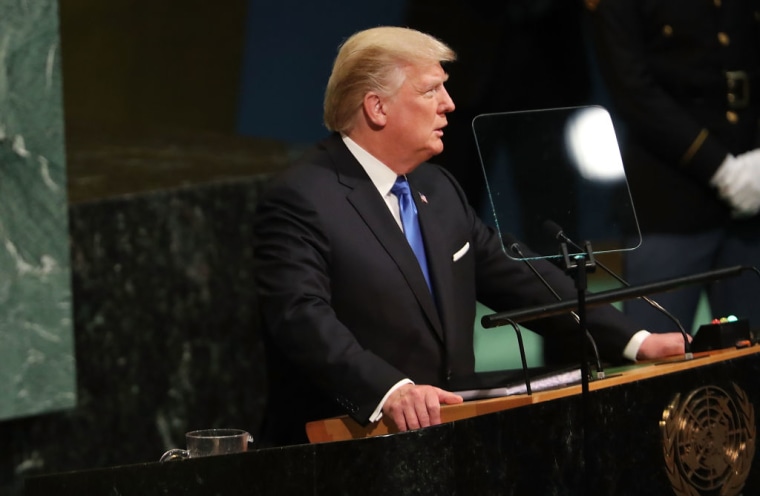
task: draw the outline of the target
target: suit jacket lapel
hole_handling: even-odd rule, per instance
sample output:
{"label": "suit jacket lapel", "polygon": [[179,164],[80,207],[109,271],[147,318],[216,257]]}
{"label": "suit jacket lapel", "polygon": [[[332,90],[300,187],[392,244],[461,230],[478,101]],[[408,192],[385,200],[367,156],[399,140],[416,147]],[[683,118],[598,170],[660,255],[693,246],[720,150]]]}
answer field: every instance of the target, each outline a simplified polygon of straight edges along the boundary
{"label": "suit jacket lapel", "polygon": [[337,167],[339,181],[351,189],[347,196],[348,200],[367,224],[379,242],[394,260],[403,274],[428,319],[438,335],[443,340],[443,330],[435,303],[426,283],[418,262],[403,233],[399,228],[383,199],[361,166],[338,138],[338,143],[328,140],[328,147]]}
{"label": "suit jacket lapel", "polygon": [[451,291],[456,285],[451,276],[451,258],[452,254],[447,251],[451,241],[444,238],[444,230],[435,227],[442,222],[446,222],[445,213],[441,211],[443,204],[436,205],[435,198],[427,198],[424,184],[419,184],[414,179],[410,179],[413,197],[417,205],[418,217],[426,250],[428,266],[438,307],[440,309],[439,316],[442,320],[443,329],[448,329],[445,317],[445,310],[452,304]]}

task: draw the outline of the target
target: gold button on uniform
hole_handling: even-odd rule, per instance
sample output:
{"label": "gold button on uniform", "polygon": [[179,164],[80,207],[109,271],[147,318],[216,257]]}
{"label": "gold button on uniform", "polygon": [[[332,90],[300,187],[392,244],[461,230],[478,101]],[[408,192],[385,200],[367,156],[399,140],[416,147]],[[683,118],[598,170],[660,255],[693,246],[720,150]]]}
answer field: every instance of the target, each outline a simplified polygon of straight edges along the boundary
{"label": "gold button on uniform", "polygon": [[598,5],[600,0],[585,0],[584,2],[588,10],[592,11],[596,10],[596,8]]}
{"label": "gold button on uniform", "polygon": [[728,111],[727,113],[726,111],[726,118],[730,123],[734,124],[738,122],[738,117],[737,113],[732,111]]}
{"label": "gold button on uniform", "polygon": [[719,32],[717,36],[718,38],[719,43],[724,46],[728,46],[730,44],[730,40],[729,36],[725,33],[723,32]]}
{"label": "gold button on uniform", "polygon": [[668,25],[664,25],[662,31],[664,36],[668,37],[672,36],[673,32],[673,30],[672,26]]}
{"label": "gold button on uniform", "polygon": [[715,7],[721,7],[722,3],[722,1],[720,0],[714,0],[714,3]]}

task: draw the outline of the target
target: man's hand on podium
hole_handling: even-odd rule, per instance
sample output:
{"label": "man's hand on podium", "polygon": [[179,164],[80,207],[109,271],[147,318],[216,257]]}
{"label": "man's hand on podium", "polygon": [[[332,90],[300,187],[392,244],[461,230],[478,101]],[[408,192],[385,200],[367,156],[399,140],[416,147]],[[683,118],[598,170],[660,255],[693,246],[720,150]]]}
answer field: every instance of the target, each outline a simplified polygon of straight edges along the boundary
{"label": "man's hand on podium", "polygon": [[[637,360],[652,360],[685,353],[684,335],[679,332],[674,332],[670,333],[662,333],[660,334],[654,333],[647,337],[642,343],[637,354]],[[693,337],[688,336],[690,343]]]}
{"label": "man's hand on podium", "polygon": [[383,415],[391,418],[401,432],[434,425],[441,424],[440,409],[441,404],[458,404],[463,402],[463,397],[433,386],[408,384],[398,388],[388,398],[383,406]]}

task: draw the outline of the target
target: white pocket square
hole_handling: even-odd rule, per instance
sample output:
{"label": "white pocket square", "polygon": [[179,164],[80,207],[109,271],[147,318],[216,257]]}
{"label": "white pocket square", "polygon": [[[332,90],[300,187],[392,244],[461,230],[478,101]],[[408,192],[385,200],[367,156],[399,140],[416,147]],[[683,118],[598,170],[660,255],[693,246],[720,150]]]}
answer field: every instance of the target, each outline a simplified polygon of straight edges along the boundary
{"label": "white pocket square", "polygon": [[452,257],[453,261],[454,262],[455,262],[462,258],[468,251],[470,246],[469,242],[466,242],[462,247],[454,253]]}

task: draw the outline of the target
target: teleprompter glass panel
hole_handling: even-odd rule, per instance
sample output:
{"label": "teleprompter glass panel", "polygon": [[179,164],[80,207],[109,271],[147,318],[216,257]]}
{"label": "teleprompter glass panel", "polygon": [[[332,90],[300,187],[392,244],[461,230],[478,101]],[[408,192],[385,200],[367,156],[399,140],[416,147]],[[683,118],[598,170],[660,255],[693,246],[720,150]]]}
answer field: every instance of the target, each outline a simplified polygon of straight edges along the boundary
{"label": "teleprompter glass panel", "polygon": [[[560,230],[572,243],[565,243],[570,255],[585,253],[589,246],[593,253],[635,249],[642,241],[612,121],[608,112],[600,106],[577,107],[477,115],[472,124],[485,179],[489,212],[485,216],[500,232],[505,253],[512,258],[546,258],[562,256]],[[534,252],[521,256],[509,248],[515,238]]]}

